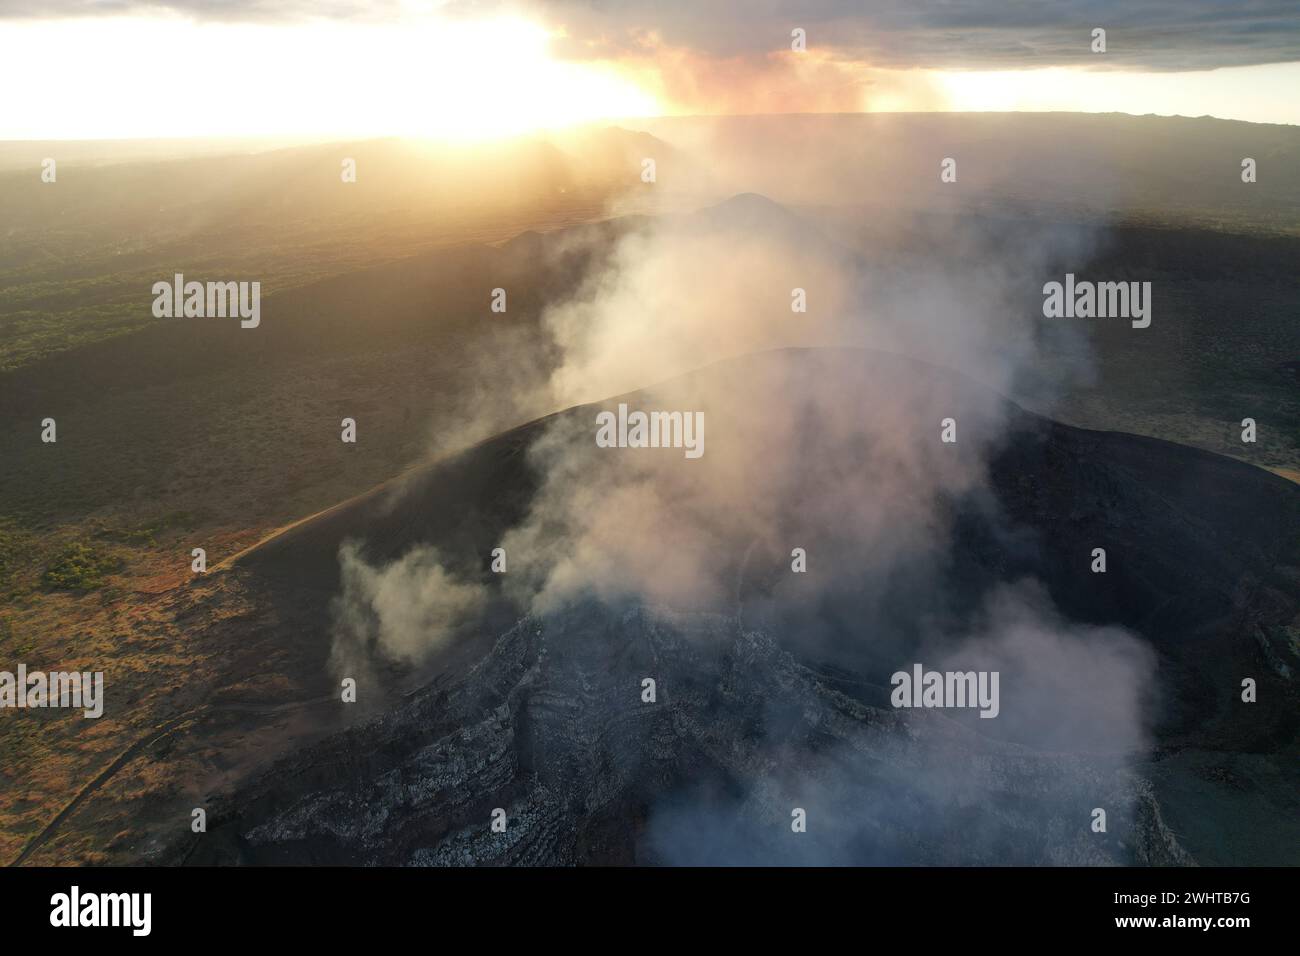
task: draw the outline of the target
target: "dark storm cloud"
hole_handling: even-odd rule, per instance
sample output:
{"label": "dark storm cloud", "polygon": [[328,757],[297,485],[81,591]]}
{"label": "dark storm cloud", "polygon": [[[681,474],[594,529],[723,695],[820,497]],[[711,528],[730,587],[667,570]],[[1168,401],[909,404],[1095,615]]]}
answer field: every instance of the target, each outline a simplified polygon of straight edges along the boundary
{"label": "dark storm cloud", "polygon": [[[1227,3],[1202,0],[1098,0],[1068,3],[1034,0],[811,0],[787,3],[765,0],[739,5],[729,0],[604,2],[585,0],[535,0],[531,7],[570,32],[572,54],[637,50],[655,30],[669,46],[682,46],[722,57],[788,49],[792,28],[804,28],[810,48],[827,48],[838,55],[886,67],[1008,68],[1076,64],[1106,64],[1184,70],[1300,59],[1300,14],[1289,0],[1236,0]],[[1090,52],[1091,32],[1095,26],[1107,29],[1108,50],[1104,59]]]}
{"label": "dark storm cloud", "polygon": [[[792,28],[805,28],[810,47],[882,67],[1011,68],[1059,65],[1115,66],[1167,70],[1188,70],[1300,60],[1300,15],[1294,0],[1091,0],[1082,3],[1041,0],[748,0],[449,0],[418,5],[461,16],[520,11],[567,32],[557,46],[561,54],[576,58],[626,55],[651,48],[655,34],[667,45],[717,57],[754,55],[788,49]],[[384,20],[404,9],[399,0],[49,0],[0,0],[0,18],[43,18],[162,10],[203,19],[261,21],[319,17]],[[1093,27],[1107,29],[1108,50],[1104,58],[1089,51]]]}

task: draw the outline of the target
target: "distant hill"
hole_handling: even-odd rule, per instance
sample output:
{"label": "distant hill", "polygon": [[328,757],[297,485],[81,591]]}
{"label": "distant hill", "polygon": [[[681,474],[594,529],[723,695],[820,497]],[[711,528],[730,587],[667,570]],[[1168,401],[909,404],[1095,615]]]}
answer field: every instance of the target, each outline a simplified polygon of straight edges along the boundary
{"label": "distant hill", "polygon": [[[134,298],[137,289],[173,272],[209,272],[259,279],[268,292],[459,242],[499,242],[524,232],[626,214],[694,209],[740,193],[759,193],[785,205],[859,206],[906,229],[898,213],[978,214],[1200,228],[1270,235],[1300,235],[1300,129],[1239,122],[1101,114],[831,114],[646,120],[638,129],[595,127],[458,147],[392,139],[268,148],[265,143],[189,141],[89,144],[0,143],[0,369],[18,366],[39,355],[147,325]],[[47,151],[60,161],[57,184],[41,183],[39,161]],[[957,159],[957,182],[940,183],[939,162],[946,157]],[[1242,157],[1258,161],[1258,183],[1240,182]],[[357,182],[344,185],[340,176],[345,158],[357,161]],[[644,159],[657,163],[654,184],[640,181]]]}
{"label": "distant hill", "polygon": [[[1066,113],[881,113],[667,118],[642,121],[637,126],[697,156],[706,156],[714,185],[728,192],[755,191],[786,203],[905,205],[939,211],[976,208],[1071,218],[1078,216],[1290,234],[1300,233],[1300,127],[1198,118]],[[940,161],[946,157],[957,160],[957,182],[940,182]],[[1257,183],[1243,184],[1241,162],[1246,156],[1257,160]]]}
{"label": "distant hill", "polygon": [[[650,149],[672,170],[674,150],[642,133],[601,129],[470,146],[442,146],[417,141],[377,140],[164,159],[147,158],[102,165],[78,160],[80,146],[60,158],[56,183],[41,182],[39,162],[0,173],[0,367],[20,366],[40,355],[140,328],[153,321],[140,296],[157,280],[181,272],[200,278],[259,280],[267,293],[456,243],[503,241],[525,230],[603,219],[623,193],[642,191],[640,156]],[[356,161],[356,182],[342,182],[344,159]]]}

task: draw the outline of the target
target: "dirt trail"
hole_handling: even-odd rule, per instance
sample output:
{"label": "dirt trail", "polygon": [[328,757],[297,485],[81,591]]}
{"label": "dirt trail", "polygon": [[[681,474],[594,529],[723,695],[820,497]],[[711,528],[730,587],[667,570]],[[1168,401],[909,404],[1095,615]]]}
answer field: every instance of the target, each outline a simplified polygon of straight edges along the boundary
{"label": "dirt trail", "polygon": [[244,703],[204,704],[177,715],[158,725],[137,739],[104,768],[100,773],[82,787],[62,809],[22,850],[8,865],[20,866],[53,837],[58,829],[87,799],[134,759],[154,744],[181,728],[187,721],[200,719],[209,714],[225,712],[248,713],[267,716],[334,700],[333,693],[309,699],[271,705]]}

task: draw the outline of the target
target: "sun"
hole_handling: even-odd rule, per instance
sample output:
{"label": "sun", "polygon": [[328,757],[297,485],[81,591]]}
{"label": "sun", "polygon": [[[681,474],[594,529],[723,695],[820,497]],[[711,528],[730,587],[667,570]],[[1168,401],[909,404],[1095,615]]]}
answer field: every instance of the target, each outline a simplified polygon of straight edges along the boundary
{"label": "sun", "polygon": [[550,36],[543,28],[523,20],[501,19],[436,25],[421,39],[436,39],[436,55],[422,57],[422,65],[402,93],[403,118],[394,120],[408,134],[458,140],[484,139],[568,126],[601,119],[655,115],[659,110],[658,102],[610,64],[557,61],[548,51]]}
{"label": "sun", "polygon": [[[302,23],[230,24],[163,16],[39,21],[4,26],[6,54],[0,58],[0,88],[17,89],[39,77],[41,96],[13,97],[0,119],[3,137],[67,139],[203,136],[412,136],[461,141],[503,137],[597,120],[654,115],[659,103],[611,63],[560,60],[550,53],[551,34],[537,24],[518,18],[463,20],[431,16],[371,23],[318,20]],[[187,63],[183,82],[160,82],[160,59]]]}

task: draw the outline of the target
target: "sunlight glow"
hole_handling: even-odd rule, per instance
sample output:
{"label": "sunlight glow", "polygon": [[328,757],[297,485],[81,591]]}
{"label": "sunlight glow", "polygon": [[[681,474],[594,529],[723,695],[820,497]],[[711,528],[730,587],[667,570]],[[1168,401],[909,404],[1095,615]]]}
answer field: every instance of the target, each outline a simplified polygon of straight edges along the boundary
{"label": "sunlight glow", "polygon": [[216,136],[328,137],[409,136],[462,141],[507,137],[582,123],[681,113],[823,111],[1082,111],[1206,115],[1259,122],[1300,123],[1300,64],[1291,63],[1187,73],[1152,73],[1064,68],[1005,71],[888,70],[830,60],[806,60],[785,71],[781,61],[711,63],[676,50],[648,60],[630,54],[617,61],[570,61],[551,56],[547,30],[521,18],[446,19],[409,0],[402,19],[387,22],[319,20],[289,23],[231,24],[196,21],[175,15],[0,22],[0,89],[6,92],[0,115],[0,139],[71,139]]}
{"label": "sunlight glow", "polygon": [[324,21],[292,25],[227,25],[167,19],[120,18],[0,24],[0,88],[17,92],[0,115],[0,139],[105,138],[217,135],[405,135],[461,140],[506,136],[600,119],[654,115],[658,102],[607,64],[567,63],[549,57],[545,30],[523,20],[443,21],[433,17],[399,24],[343,24]]}
{"label": "sunlight glow", "polygon": [[961,72],[949,71],[935,73],[949,111],[1051,111],[1151,113],[1188,116],[1211,115],[1220,118],[1269,123],[1300,123],[1300,100],[1294,93],[1300,86],[1300,63],[1284,63],[1196,72],[1154,73],[1057,68],[1011,71]]}

